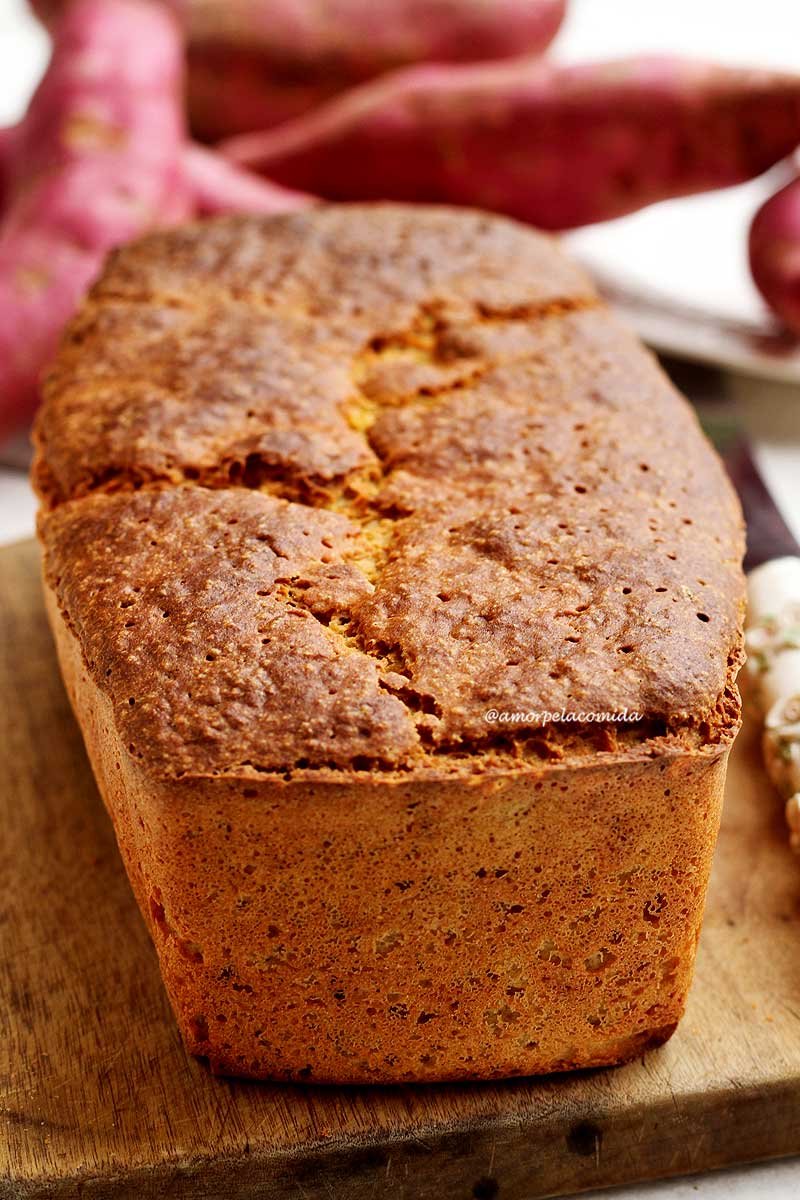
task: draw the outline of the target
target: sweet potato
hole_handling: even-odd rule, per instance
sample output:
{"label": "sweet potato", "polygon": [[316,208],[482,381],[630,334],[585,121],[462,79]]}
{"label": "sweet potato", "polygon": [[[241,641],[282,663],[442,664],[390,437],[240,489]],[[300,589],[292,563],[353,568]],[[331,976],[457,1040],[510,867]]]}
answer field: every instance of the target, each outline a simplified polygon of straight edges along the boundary
{"label": "sweet potato", "polygon": [[734,184],[764,171],[800,143],[800,76],[731,68],[671,58],[651,58],[566,66],[523,60],[475,66],[428,66],[405,69],[368,84],[279,129],[233,139],[222,147],[236,163],[264,172],[274,181],[333,199],[387,199],[468,204],[502,212],[548,229],[559,230],[616,217],[655,201]]}
{"label": "sweet potato", "polygon": [[13,172],[13,162],[14,150],[17,132],[15,127],[2,127],[0,131],[0,215],[4,210]]}
{"label": "sweet potato", "polygon": [[208,216],[234,212],[272,214],[306,207],[315,202],[313,197],[283,188],[235,166],[219,154],[196,144],[188,143],[182,152],[182,174],[197,216]]}
{"label": "sweet potato", "polygon": [[752,276],[765,301],[791,330],[800,336],[800,177],[792,180],[766,201],[757,212],[751,224],[749,236],[749,259]]}
{"label": "sweet potato", "polygon": [[[197,135],[209,141],[243,131],[266,128],[310,110],[342,90],[394,68],[424,61],[467,62],[540,52],[552,40],[563,19],[567,0],[272,0],[166,0],[181,13],[186,25],[188,45],[188,96],[191,127]],[[65,0],[34,0],[34,7],[46,20],[63,7]]]}
{"label": "sweet potato", "polygon": [[107,250],[160,221],[180,218],[190,212],[190,199],[181,176],[180,152],[184,136],[182,113],[182,46],[178,27],[169,11],[146,0],[75,0],[57,29],[52,60],[21,124],[14,130],[12,164],[6,207],[0,227],[0,434],[25,421],[35,406],[39,373],[82,294],[98,273]]}

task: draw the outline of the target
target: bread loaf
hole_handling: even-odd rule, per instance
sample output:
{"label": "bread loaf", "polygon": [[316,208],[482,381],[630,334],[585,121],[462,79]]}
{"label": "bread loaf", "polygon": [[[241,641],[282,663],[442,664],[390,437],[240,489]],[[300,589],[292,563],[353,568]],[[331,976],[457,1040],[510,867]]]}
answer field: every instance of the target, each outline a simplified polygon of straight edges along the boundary
{"label": "bread loaf", "polygon": [[221,1073],[277,1079],[360,1082],[489,1078],[618,1063],[666,1040],[679,1020],[689,984],[720,809],[727,754],[738,724],[743,591],[741,514],[721,467],[684,400],[551,240],[506,220],[466,211],[400,206],[334,206],[282,217],[224,219],[151,236],[116,253],[68,332],[48,379],[36,434],[46,595],[63,674],[187,1048]]}

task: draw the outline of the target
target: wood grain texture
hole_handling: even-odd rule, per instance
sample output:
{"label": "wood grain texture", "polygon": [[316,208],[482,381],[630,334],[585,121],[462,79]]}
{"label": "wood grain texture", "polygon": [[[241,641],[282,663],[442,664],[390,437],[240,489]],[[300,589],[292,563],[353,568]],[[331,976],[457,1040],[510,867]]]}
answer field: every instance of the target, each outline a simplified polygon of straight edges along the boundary
{"label": "wood grain texture", "polygon": [[800,1150],[800,866],[786,847],[781,810],[760,770],[752,723],[737,744],[695,985],[685,1020],[668,1046],[625,1068],[501,1084],[382,1088],[301,1088],[216,1079],[184,1053],[159,980],[155,956],[134,903],[60,681],[40,598],[37,551],[31,543],[0,550],[0,747],[4,784],[0,797],[0,1111],[0,1197],[205,1198],[333,1197],[339,1200],[447,1198],[525,1200],[604,1185],[708,1169]]}

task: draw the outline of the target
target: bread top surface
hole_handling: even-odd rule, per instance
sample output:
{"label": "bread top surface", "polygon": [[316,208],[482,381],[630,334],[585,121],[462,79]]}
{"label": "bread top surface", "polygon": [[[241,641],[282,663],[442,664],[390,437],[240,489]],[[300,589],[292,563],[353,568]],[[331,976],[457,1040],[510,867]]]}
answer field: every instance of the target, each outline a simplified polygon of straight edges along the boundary
{"label": "bread top surface", "polygon": [[[590,754],[626,755],[721,743],[736,721],[730,686],[741,656],[742,532],[738,504],[690,409],[648,354],[600,302],[590,282],[544,237],[505,219],[464,211],[395,206],[334,206],[287,217],[225,219],[151,236],[117,253],[69,329],[48,380],[35,436],[46,574],[97,683],[111,696],[122,740],[147,768],[164,776],[257,771],[468,771],[518,768]],[[518,713],[639,711],[641,723],[491,724],[489,710]]]}

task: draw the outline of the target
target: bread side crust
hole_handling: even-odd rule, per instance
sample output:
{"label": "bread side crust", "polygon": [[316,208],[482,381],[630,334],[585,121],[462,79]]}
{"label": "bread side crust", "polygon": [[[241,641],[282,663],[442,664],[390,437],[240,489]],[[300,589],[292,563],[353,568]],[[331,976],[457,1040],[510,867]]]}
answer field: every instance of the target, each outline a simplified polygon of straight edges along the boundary
{"label": "bread side crust", "polygon": [[344,1083],[487,1079],[620,1063],[668,1039],[680,1018],[689,986],[720,814],[729,743],[702,751],[606,765],[598,755],[579,768],[545,764],[528,776],[404,783],[372,777],[341,783],[222,777],[165,781],[149,776],[121,742],[109,698],[95,684],[49,586],[44,590],[63,675],[135,894],[154,941],[165,984],[187,1048],[221,1073],[258,1078]]}

